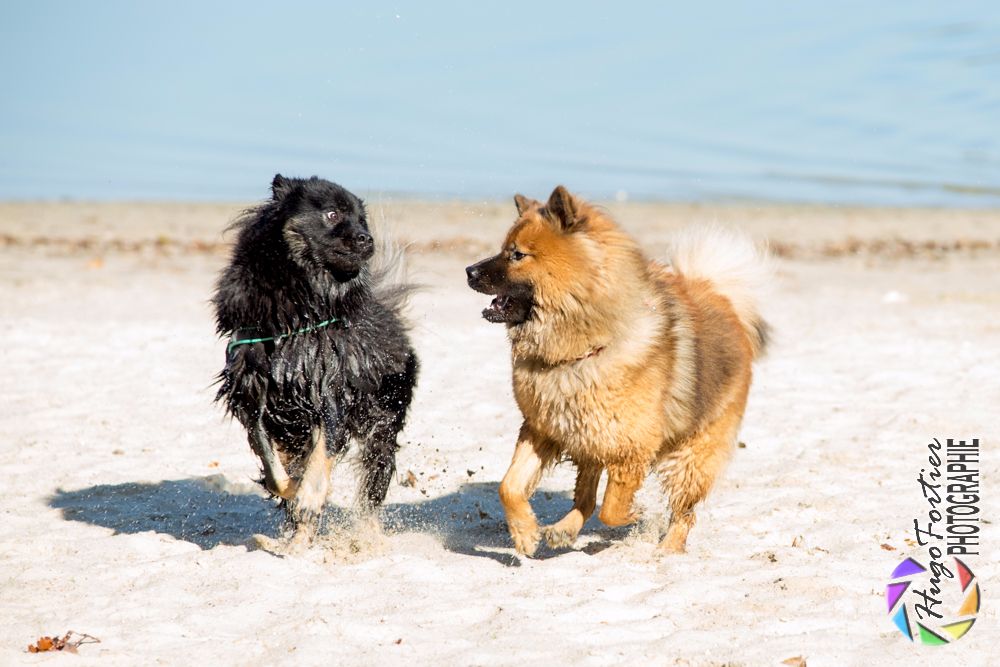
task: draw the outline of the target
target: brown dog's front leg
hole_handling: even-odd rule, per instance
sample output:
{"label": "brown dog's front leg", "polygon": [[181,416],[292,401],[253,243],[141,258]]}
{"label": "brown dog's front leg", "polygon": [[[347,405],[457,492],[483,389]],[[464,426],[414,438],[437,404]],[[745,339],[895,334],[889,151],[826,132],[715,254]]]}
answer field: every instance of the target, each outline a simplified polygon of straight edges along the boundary
{"label": "brown dog's front leg", "polygon": [[602,522],[613,527],[627,525],[635,522],[638,517],[632,510],[634,495],[641,486],[645,471],[635,466],[608,466],[609,478],[599,517]]}
{"label": "brown dog's front leg", "polygon": [[500,499],[505,511],[509,529],[517,551],[530,557],[535,553],[540,537],[537,521],[530,505],[529,500],[540,480],[545,467],[553,460],[553,453],[546,443],[534,434],[526,425],[522,426],[511,464],[501,483],[499,491]]}
{"label": "brown dog's front leg", "polygon": [[572,546],[584,524],[595,510],[598,485],[603,468],[599,464],[593,463],[577,463],[577,476],[574,495],[574,504],[571,510],[560,521],[543,529],[544,536],[549,546],[555,548],[560,548]]}

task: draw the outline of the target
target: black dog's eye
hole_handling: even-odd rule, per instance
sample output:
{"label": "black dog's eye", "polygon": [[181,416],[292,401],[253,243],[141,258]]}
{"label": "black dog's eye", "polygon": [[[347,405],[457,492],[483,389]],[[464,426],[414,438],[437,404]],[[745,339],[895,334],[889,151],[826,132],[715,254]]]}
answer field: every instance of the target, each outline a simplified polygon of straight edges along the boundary
{"label": "black dog's eye", "polygon": [[512,261],[518,261],[522,259],[528,255],[525,254],[516,249],[513,249],[510,256]]}
{"label": "black dog's eye", "polygon": [[326,219],[332,222],[336,221],[340,215],[338,211],[328,211],[325,215]]}

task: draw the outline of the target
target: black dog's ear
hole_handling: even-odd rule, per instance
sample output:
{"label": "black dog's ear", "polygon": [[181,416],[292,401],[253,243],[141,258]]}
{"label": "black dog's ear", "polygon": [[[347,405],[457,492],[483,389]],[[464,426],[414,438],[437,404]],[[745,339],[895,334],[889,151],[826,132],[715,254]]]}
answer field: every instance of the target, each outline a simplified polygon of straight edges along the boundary
{"label": "black dog's ear", "polygon": [[546,208],[551,218],[565,231],[571,231],[580,221],[578,209],[575,201],[572,196],[564,186],[558,185],[553,191],[546,205]]}
{"label": "black dog's ear", "polygon": [[293,187],[291,181],[279,173],[275,175],[271,185],[273,199],[277,201],[282,199],[289,194]]}
{"label": "black dog's ear", "polygon": [[539,204],[536,200],[528,198],[521,194],[515,194],[514,201],[518,214],[522,215],[530,208]]}

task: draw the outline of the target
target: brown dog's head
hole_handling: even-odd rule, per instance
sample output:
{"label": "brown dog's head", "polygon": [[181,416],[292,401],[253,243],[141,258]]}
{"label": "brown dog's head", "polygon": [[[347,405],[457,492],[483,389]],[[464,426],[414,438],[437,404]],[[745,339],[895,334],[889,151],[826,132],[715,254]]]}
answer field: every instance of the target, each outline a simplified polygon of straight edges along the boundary
{"label": "brown dog's head", "polygon": [[587,217],[583,208],[563,186],[557,186],[545,205],[519,194],[514,199],[519,217],[507,235],[499,254],[466,268],[469,287],[479,292],[496,296],[482,314],[489,322],[504,323],[510,327],[517,326],[531,319],[536,308],[545,304],[557,283],[561,289],[570,288],[578,281],[578,271],[587,271],[589,262],[584,249],[569,238],[585,226]]}

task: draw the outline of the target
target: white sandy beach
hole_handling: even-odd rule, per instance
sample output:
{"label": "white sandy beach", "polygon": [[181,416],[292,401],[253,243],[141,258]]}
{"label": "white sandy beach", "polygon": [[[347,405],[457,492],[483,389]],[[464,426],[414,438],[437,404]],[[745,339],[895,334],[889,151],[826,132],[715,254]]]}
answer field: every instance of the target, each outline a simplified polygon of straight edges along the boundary
{"label": "white sandy beach", "polygon": [[[304,556],[281,558],[245,546],[252,533],[274,531],[280,514],[251,481],[258,469],[241,428],[212,403],[214,378],[223,363],[224,343],[215,337],[208,299],[227,246],[222,230],[240,207],[220,204],[0,204],[0,477],[0,665],[57,664],[347,664],[524,665],[547,664],[777,665],[799,655],[810,665],[988,665],[1000,636],[992,582],[1000,571],[994,524],[983,525],[984,555],[973,561],[983,586],[983,607],[973,631],[953,646],[934,648],[906,643],[886,617],[884,587],[892,568],[907,554],[912,522],[924,505],[916,479],[931,437],[980,437],[984,443],[982,512],[987,521],[1000,516],[1000,494],[988,483],[1000,473],[995,449],[1000,401],[1000,211],[916,210],[776,206],[617,204],[608,206],[654,255],[662,253],[670,232],[685,224],[735,224],[770,242],[777,255],[775,280],[763,310],[775,329],[775,345],[757,368],[739,450],[701,512],[684,556],[656,557],[654,547],[665,522],[663,502],[651,478],[640,496],[645,518],[634,528],[608,529],[592,518],[574,550],[543,550],[535,560],[514,554],[495,491],[508,463],[520,417],[510,391],[508,349],[503,329],[479,318],[489,299],[466,288],[463,268],[496,249],[514,210],[509,204],[398,202],[371,206],[409,243],[412,278],[423,286],[409,310],[423,371],[398,460],[400,479],[412,471],[416,484],[391,486],[380,533],[367,526],[350,529],[345,511],[330,512],[328,538]],[[545,479],[533,503],[544,522],[558,517],[569,507],[573,469],[563,465]],[[27,654],[28,643],[69,629],[99,637],[76,657]],[[337,472],[332,501],[347,508],[354,493],[347,465]]]}

